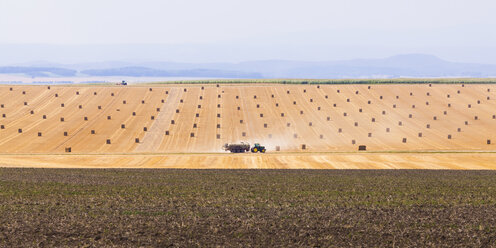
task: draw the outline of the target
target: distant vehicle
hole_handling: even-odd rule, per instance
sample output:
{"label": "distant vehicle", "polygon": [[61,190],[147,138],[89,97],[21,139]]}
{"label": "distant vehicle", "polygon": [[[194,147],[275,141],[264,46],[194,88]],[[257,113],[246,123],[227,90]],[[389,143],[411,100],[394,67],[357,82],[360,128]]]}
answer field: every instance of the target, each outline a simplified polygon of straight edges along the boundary
{"label": "distant vehicle", "polygon": [[253,147],[251,148],[251,152],[254,153],[258,152],[265,153],[266,151],[265,146],[261,146],[259,143],[255,143]]}
{"label": "distant vehicle", "polygon": [[126,86],[127,84],[127,82],[123,80],[121,83],[117,83],[116,85],[122,85]]}
{"label": "distant vehicle", "polygon": [[265,146],[261,146],[259,143],[255,143],[253,147],[250,148],[250,144],[248,143],[242,142],[238,144],[230,144],[226,143],[223,147],[223,148],[225,151],[229,151],[232,153],[242,153],[250,151],[253,153],[255,153],[259,152],[264,153],[266,152],[266,150]]}

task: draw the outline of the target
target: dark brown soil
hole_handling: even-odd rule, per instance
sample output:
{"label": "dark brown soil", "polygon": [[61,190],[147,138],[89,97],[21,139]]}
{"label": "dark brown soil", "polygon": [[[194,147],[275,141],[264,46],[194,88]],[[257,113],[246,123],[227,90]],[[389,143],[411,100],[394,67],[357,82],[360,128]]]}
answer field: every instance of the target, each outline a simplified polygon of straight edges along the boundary
{"label": "dark brown soil", "polygon": [[251,170],[116,170],[34,169],[0,169],[0,247],[105,246],[131,247],[166,246],[194,247],[198,246],[261,247],[315,247],[403,247],[407,246],[424,247],[496,247],[496,171],[395,171]]}

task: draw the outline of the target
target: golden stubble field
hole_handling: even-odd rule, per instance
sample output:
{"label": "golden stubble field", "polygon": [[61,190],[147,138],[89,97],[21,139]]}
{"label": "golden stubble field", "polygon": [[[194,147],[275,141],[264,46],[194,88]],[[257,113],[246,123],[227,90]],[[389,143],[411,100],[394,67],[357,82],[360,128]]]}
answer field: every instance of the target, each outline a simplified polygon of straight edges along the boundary
{"label": "golden stubble field", "polygon": [[[451,85],[446,84],[358,85],[294,85],[272,84],[222,85],[206,84],[200,85],[106,86],[0,86],[0,166],[45,167],[89,167],[93,168],[124,167],[162,168],[292,168],[383,169],[396,168],[423,169],[494,169],[496,133],[496,86],[483,84]],[[222,144],[242,141],[267,145],[268,154],[229,154],[221,150]],[[358,152],[358,145],[366,145],[367,152]]]}

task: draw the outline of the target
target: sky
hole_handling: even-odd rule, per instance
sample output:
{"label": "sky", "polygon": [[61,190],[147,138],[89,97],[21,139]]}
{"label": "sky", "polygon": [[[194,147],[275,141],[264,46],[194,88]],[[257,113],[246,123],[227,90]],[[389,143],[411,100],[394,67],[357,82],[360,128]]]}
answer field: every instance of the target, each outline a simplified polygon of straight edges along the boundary
{"label": "sky", "polygon": [[490,0],[309,0],[302,1],[279,0],[108,0],[0,0],[0,54],[0,63],[17,63],[40,60],[68,63],[90,61],[121,60],[141,60],[191,62],[236,62],[250,60],[280,59],[314,61],[385,57],[398,54],[415,53],[428,53],[452,61],[496,64],[496,19],[494,15],[496,1]]}

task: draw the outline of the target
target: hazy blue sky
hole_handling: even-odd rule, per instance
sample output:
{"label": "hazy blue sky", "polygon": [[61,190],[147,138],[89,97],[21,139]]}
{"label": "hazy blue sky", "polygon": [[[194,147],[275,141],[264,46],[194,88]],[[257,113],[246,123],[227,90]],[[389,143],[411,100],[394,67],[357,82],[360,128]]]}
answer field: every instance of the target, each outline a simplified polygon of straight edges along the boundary
{"label": "hazy blue sky", "polygon": [[[125,59],[214,62],[262,59],[328,60],[390,56],[403,53],[430,53],[450,60],[496,64],[496,1],[490,0],[303,0],[298,1],[284,0],[196,0],[0,0],[0,52],[6,54],[1,62],[10,59],[14,62],[25,60],[51,60],[48,51],[53,52],[53,60],[64,62]],[[54,45],[40,51],[29,44],[62,45],[59,53]],[[107,45],[122,44],[121,49],[109,49]],[[155,50],[148,48],[146,44],[154,44]]]}

